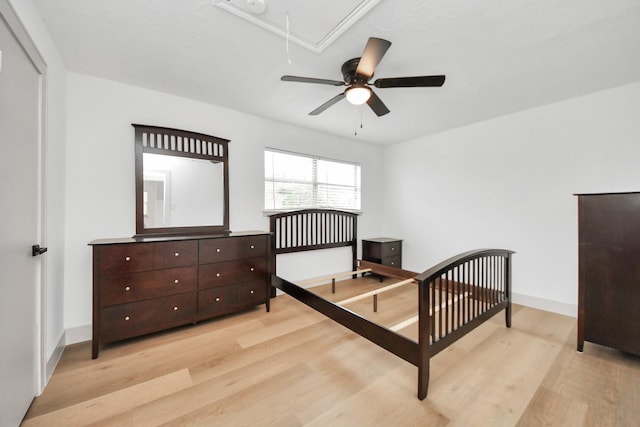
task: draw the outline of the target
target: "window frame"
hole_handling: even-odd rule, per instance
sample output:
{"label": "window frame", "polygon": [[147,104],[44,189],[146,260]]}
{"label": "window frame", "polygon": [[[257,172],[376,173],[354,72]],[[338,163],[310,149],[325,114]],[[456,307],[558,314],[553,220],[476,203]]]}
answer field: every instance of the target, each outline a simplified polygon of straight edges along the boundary
{"label": "window frame", "polygon": [[[359,162],[330,158],[322,156],[285,150],[265,146],[263,160],[264,174],[264,189],[263,212],[269,214],[305,209],[332,209],[361,214],[362,200],[362,167]],[[267,178],[266,161],[267,152],[278,153],[294,156],[307,159],[311,159],[312,163],[311,172],[311,180],[281,179],[276,179],[275,175],[271,178]],[[278,183],[278,182],[294,184],[312,185],[313,205],[293,207],[289,208],[285,207],[275,207],[275,202],[273,208],[267,208],[267,183]],[[360,206],[349,208],[333,206],[323,206],[318,204],[319,187],[324,185],[349,188],[357,192],[357,197]],[[348,165],[354,167],[354,172],[360,176],[354,177],[354,185],[336,184],[332,184],[328,182],[322,182],[318,180],[318,162],[320,161]]]}

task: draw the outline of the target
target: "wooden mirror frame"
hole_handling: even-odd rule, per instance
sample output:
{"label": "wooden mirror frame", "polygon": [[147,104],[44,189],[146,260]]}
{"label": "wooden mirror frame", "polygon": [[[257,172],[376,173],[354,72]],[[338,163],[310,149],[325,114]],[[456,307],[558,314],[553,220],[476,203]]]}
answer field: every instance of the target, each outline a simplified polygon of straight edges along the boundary
{"label": "wooden mirror frame", "polygon": [[[229,201],[228,140],[199,133],[163,127],[135,124],[131,124],[135,129],[135,175],[136,197],[136,233],[134,237],[151,236],[176,235],[212,234],[229,233]],[[223,165],[224,192],[223,223],[219,224],[189,226],[145,228],[144,221],[143,190],[144,181],[143,158],[143,153],[151,153],[206,160]]]}

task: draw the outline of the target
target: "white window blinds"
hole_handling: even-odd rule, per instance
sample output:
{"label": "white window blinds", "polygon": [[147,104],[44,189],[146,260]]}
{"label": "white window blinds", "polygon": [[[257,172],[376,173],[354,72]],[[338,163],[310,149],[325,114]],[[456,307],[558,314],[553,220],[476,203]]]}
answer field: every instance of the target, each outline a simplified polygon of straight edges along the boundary
{"label": "white window blinds", "polygon": [[265,154],[265,210],[284,210],[308,208],[330,208],[352,210],[360,210],[361,204],[361,191],[360,168],[359,164],[333,160],[312,156],[270,149],[266,149]]}

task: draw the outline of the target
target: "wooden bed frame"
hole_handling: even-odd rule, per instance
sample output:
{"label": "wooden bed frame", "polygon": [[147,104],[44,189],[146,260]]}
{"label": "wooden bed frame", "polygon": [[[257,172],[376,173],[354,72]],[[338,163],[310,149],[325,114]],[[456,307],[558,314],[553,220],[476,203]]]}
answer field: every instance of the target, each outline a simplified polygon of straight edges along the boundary
{"label": "wooden bed frame", "polygon": [[[412,364],[418,367],[418,397],[421,401],[427,396],[429,380],[429,363],[431,358],[490,318],[504,309],[506,326],[511,326],[511,256],[514,251],[499,249],[483,249],[466,252],[450,258],[432,267],[420,274],[364,261],[357,262],[357,214],[342,211],[312,209],[276,214],[270,217],[272,240],[271,285],[279,289],[374,343]],[[387,328],[365,318],[300,286],[276,275],[276,258],[278,254],[338,247],[348,246],[352,247],[353,273],[365,270],[383,276],[396,278],[408,282],[412,279],[419,285],[419,299],[417,320],[419,330],[417,342],[396,332],[399,328]],[[365,295],[377,295],[382,289]]]}

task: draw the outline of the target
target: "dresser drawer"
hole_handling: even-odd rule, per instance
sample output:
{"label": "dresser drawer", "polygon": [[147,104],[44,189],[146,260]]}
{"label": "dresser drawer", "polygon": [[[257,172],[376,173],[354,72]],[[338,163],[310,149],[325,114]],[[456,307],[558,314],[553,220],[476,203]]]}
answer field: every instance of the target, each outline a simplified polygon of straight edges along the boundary
{"label": "dresser drawer", "polygon": [[182,294],[108,307],[101,309],[101,320],[100,333],[102,342],[110,342],[153,332],[189,323],[195,320],[197,305],[197,292]]}
{"label": "dresser drawer", "polygon": [[265,257],[249,258],[240,260],[200,265],[199,268],[199,276],[198,281],[200,290],[203,289],[235,283],[254,280],[266,280],[267,266],[267,261]]}
{"label": "dresser drawer", "polygon": [[266,256],[268,252],[267,236],[263,235],[257,235],[255,236],[248,236],[201,240],[199,246],[199,264],[205,264],[253,257]]}
{"label": "dresser drawer", "polygon": [[154,248],[153,261],[153,268],[165,268],[187,266],[196,265],[198,259],[197,255],[198,249],[198,240],[190,240],[188,241],[162,242],[153,243]]}
{"label": "dresser drawer", "polygon": [[153,244],[149,243],[139,243],[135,244],[122,244],[110,245],[94,248],[99,252],[100,270],[100,274],[114,274],[150,270],[153,266]]}
{"label": "dresser drawer", "polygon": [[100,294],[100,307],[132,302],[146,299],[177,294],[197,290],[197,266],[177,268],[106,276],[101,277]]}
{"label": "dresser drawer", "polygon": [[220,315],[232,312],[242,308],[247,308],[264,303],[266,298],[266,282],[262,279],[261,281],[243,282],[245,283],[217,287],[199,291],[198,295],[198,313],[204,317],[210,317],[213,315]]}
{"label": "dresser drawer", "polygon": [[237,297],[239,306],[252,306],[261,304],[265,302],[267,292],[266,281],[254,281],[252,282],[247,282],[237,285],[236,290],[236,297]]}

